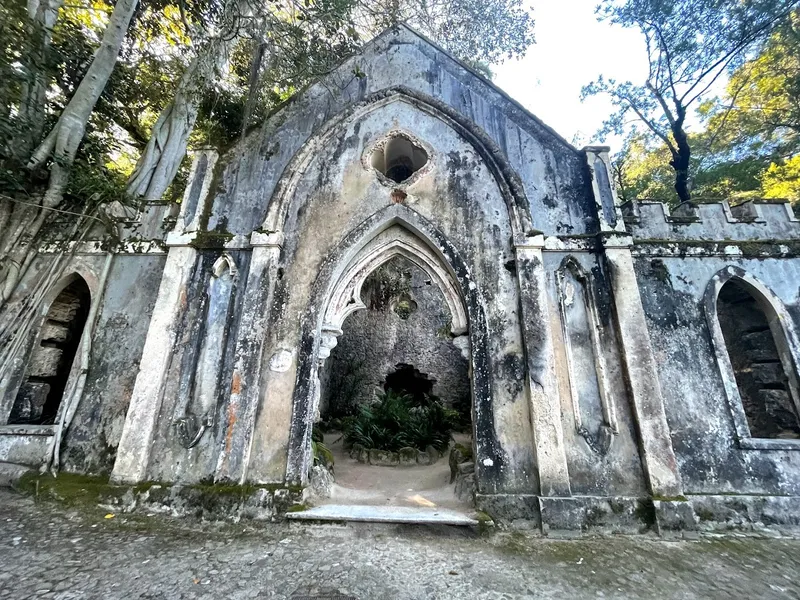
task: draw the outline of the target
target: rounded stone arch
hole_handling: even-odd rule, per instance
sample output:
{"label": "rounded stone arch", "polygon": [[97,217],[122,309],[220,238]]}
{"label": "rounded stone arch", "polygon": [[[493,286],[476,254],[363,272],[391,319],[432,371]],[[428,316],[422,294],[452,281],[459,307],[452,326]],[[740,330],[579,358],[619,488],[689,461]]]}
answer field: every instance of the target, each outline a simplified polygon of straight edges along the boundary
{"label": "rounded stone arch", "polygon": [[[336,343],[344,318],[359,308],[355,294],[371,271],[398,254],[406,256],[437,281],[441,280],[449,289],[440,288],[449,303],[458,301],[461,305],[460,316],[453,314],[454,321],[461,319],[462,335],[468,336],[472,395],[473,437],[475,448],[478,492],[485,493],[495,492],[507,459],[495,431],[490,357],[488,351],[488,327],[479,291],[465,263],[447,239],[418,213],[403,205],[391,205],[377,212],[344,237],[323,265],[313,286],[307,310],[301,320],[301,337],[290,427],[286,476],[288,482],[302,483],[306,481],[310,461],[312,425],[319,394],[318,369]],[[334,318],[335,323],[327,323],[325,318]]]}
{"label": "rounded stone arch", "polygon": [[748,422],[726,341],[724,337],[718,314],[720,292],[726,284],[736,283],[752,296],[767,319],[785,373],[788,379],[792,397],[796,404],[800,399],[800,383],[798,379],[798,364],[800,364],[800,340],[791,318],[782,301],[765,285],[754,276],[740,267],[728,266],[715,274],[708,283],[704,294],[703,303],[715,357],[721,374],[726,396],[733,418],[737,438],[743,447],[785,447],[793,449],[800,449],[800,443],[796,440],[753,439]]}
{"label": "rounded stone arch", "polygon": [[507,206],[512,231],[514,235],[530,235],[534,230],[528,201],[520,178],[504,156],[502,151],[482,129],[446,104],[430,96],[403,86],[399,86],[376,92],[363,100],[353,104],[330,119],[307,140],[288,163],[270,199],[261,229],[267,232],[283,231],[286,218],[298,185],[308,166],[317,154],[319,149],[331,140],[341,125],[396,102],[404,102],[442,121],[473,147],[493,175]]}

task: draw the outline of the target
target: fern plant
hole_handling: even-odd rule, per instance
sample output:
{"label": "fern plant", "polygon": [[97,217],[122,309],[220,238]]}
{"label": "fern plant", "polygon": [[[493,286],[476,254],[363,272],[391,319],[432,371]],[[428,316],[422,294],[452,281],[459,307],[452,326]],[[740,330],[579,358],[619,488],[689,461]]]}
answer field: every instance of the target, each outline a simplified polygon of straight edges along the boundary
{"label": "fern plant", "polygon": [[424,450],[431,446],[440,452],[446,451],[452,436],[452,432],[458,421],[458,412],[445,408],[437,399],[427,395],[424,401],[415,405],[411,396],[387,389],[376,404],[360,407],[359,412],[355,417],[346,420],[344,435],[345,441],[348,445],[359,444],[365,448],[395,451],[408,447]]}

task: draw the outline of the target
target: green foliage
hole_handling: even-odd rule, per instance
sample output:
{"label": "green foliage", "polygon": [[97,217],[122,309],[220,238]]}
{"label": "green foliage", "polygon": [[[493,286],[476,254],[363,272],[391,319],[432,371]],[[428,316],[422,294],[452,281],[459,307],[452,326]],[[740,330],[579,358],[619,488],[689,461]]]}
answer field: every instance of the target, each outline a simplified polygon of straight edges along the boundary
{"label": "green foliage", "polygon": [[[779,24],[754,54],[736,62],[724,95],[720,98],[710,98],[698,104],[697,112],[703,129],[686,135],[691,150],[689,165],[692,195],[696,201],[727,199],[742,200],[759,197],[799,200],[797,158],[800,153],[800,12],[794,11]],[[614,157],[615,178],[621,196],[625,198],[652,198],[675,203],[680,200],[671,185],[673,155],[669,143],[656,136],[639,133],[629,136],[623,150]]]}
{"label": "green foliage", "polygon": [[411,396],[389,390],[380,396],[379,401],[373,405],[361,407],[358,415],[346,420],[344,436],[347,444],[352,445],[357,443],[366,448],[393,451],[406,447],[416,448],[423,451],[430,445],[440,452],[444,452],[448,447],[453,429],[458,425],[458,413],[445,407],[435,398],[427,395],[422,402],[415,404]]}
{"label": "green foliage", "polygon": [[315,466],[323,466],[333,471],[334,461],[334,457],[330,449],[321,441],[312,441],[312,450],[313,462]]}
{"label": "green foliage", "polygon": [[761,175],[761,180],[764,193],[764,197],[769,198],[791,199],[795,204],[800,204],[800,153],[787,160],[776,163],[772,163]]}
{"label": "green foliage", "polygon": [[[711,0],[605,0],[598,9],[600,17],[623,26],[640,29],[646,43],[649,66],[647,78],[641,83],[615,81],[601,76],[582,90],[583,97],[599,94],[608,94],[616,110],[605,122],[599,134],[645,131],[669,151],[669,165],[674,171],[676,193],[681,201],[689,201],[692,175],[697,171],[698,161],[691,158],[696,150],[698,139],[692,140],[686,126],[688,111],[693,107],[702,106],[707,94],[720,77],[740,67],[756,52],[773,31],[785,23],[797,2],[793,0],[750,0],[746,2]],[[717,156],[717,162],[731,162],[739,158],[734,155]],[[713,134],[704,138],[712,146],[715,140]]]}

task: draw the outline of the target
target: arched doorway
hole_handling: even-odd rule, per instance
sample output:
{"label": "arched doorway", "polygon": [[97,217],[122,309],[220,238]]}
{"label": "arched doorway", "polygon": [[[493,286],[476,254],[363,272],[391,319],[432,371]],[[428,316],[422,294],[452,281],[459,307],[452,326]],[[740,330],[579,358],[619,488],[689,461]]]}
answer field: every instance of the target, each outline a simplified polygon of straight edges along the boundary
{"label": "arched doorway", "polygon": [[8,424],[54,424],[60,407],[90,308],[91,298],[89,287],[82,277],[75,275],[74,280],[65,287],[50,305],[29,360],[25,376],[14,402]]}
{"label": "arched doorway", "polygon": [[450,243],[413,210],[401,205],[393,205],[378,212],[345,237],[318,275],[309,303],[309,309],[302,321],[302,340],[299,355],[290,432],[286,477],[289,482],[306,483],[312,462],[312,426],[319,413],[322,386],[320,375],[324,375],[326,362],[337,343],[347,316],[367,308],[360,293],[369,274],[396,257],[402,257],[420,269],[439,290],[450,315],[450,335],[453,344],[468,356],[476,491],[489,494],[498,487],[503,465],[508,461],[497,439],[493,414],[493,395],[490,383],[491,370],[487,348],[487,325],[477,288],[466,266]]}
{"label": "arched doorway", "polygon": [[317,462],[334,459],[333,502],[466,508],[470,505],[474,483],[474,458],[472,454],[471,396],[467,355],[457,344],[466,343],[465,336],[453,337],[451,331],[452,317],[444,296],[427,272],[404,256],[396,255],[373,270],[364,280],[359,295],[364,308],[351,313],[344,322],[338,342],[320,368],[320,399],[314,435]]}

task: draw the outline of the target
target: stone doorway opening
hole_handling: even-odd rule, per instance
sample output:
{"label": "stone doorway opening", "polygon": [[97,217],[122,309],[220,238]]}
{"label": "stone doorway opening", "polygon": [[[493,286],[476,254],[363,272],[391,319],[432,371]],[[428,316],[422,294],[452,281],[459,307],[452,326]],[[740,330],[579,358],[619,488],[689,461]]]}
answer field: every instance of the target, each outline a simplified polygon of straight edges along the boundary
{"label": "stone doorway opening", "polygon": [[32,352],[23,382],[19,389],[10,414],[8,424],[50,425],[55,422],[69,379],[70,372],[79,347],[82,334],[89,313],[91,298],[89,287],[82,277],[76,276],[75,280],[64,288],[52,302],[40,331],[38,340]]}
{"label": "stone doorway opening", "polygon": [[351,313],[344,322],[335,347],[319,372],[320,388],[319,412],[313,433],[317,477],[321,464],[331,461],[330,470],[333,480],[320,503],[417,507],[469,510],[472,506],[474,482],[470,376],[465,334],[454,337],[451,330],[452,316],[441,290],[425,271],[404,256],[395,256],[372,271],[361,286],[360,299],[365,309]]}

